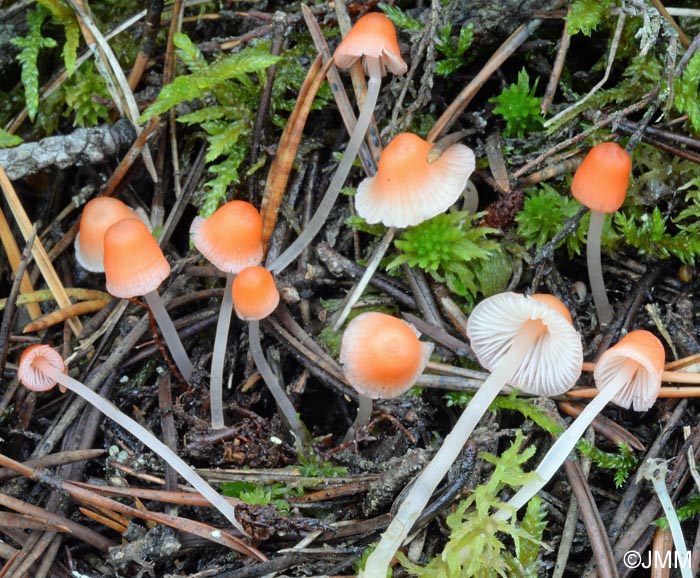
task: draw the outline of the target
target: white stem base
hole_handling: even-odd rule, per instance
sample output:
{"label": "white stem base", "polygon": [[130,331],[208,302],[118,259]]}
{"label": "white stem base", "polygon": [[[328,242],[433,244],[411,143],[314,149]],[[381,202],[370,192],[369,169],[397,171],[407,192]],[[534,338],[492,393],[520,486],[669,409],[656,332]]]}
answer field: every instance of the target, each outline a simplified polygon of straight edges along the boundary
{"label": "white stem base", "polygon": [[160,297],[155,290],[145,294],[144,297],[155,319],[157,324],[160,328],[164,339],[172,356],[174,361],[183,377],[189,383],[193,372],[193,366],[178,335],[177,331],[169,315],[166,310]]}
{"label": "white stem base", "polygon": [[223,377],[225,361],[225,354],[232,313],[233,308],[232,289],[234,274],[228,273],[217,324],[210,374],[210,402],[211,424],[212,429],[220,429],[225,427],[223,408]]}
{"label": "white stem base", "polygon": [[356,417],[352,425],[346,433],[343,439],[343,444],[352,441],[360,428],[366,426],[370,421],[373,408],[373,400],[359,393],[359,403]]}
{"label": "white stem base", "polygon": [[434,457],[422,473],[418,476],[396,515],[383,535],[378,546],[368,558],[364,571],[358,576],[368,578],[385,578],[392,558],[403,542],[437,486],[461,452],[464,445],[485,412],[506,383],[513,375],[537,338],[537,334],[522,330],[513,342],[510,349],[493,372],[476,393]]}
{"label": "white stem base", "polygon": [[137,422],[124,414],[114,405],[78,381],[64,374],[43,360],[34,360],[35,367],[59,383],[77,394],[127,431],[136,437],[150,449],[161,457],[219,511],[243,535],[248,536],[244,528],[236,519],[234,507],[221,495],[217,492],[186,463],[165,444]]}

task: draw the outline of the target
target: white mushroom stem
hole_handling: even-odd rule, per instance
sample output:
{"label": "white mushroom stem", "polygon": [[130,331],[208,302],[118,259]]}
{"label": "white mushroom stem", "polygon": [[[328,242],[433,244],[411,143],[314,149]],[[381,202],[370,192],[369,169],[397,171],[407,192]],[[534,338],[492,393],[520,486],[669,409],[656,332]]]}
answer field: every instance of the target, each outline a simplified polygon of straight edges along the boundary
{"label": "white mushroom stem", "polygon": [[664,511],[670,529],[677,554],[676,558],[683,578],[692,578],[690,559],[685,543],[682,529],[665,483],[667,468],[665,461],[660,459],[655,459],[649,458],[639,469],[637,476],[638,480],[641,477],[652,482],[655,491]]}
{"label": "white mushroom stem", "polygon": [[325,223],[345,182],[363,141],[376,105],[381,85],[382,67],[378,58],[365,56],[366,69],[369,75],[366,97],[354,129],[342,158],[324,196],[315,213],[299,236],[268,268],[273,273],[281,273],[302,251],[313,239]]}
{"label": "white mushroom stem", "polygon": [[621,389],[629,384],[640,365],[632,360],[628,360],[613,380],[600,390],[598,395],[592,400],[575,420],[557,440],[546,454],[536,471],[538,478],[522,486],[519,490],[507,503],[507,507],[496,512],[495,519],[504,520],[508,518],[524,505],[546,485],[566,459],[593,420]]}
{"label": "white mushroom stem", "polygon": [[361,297],[389,247],[393,239],[397,229],[391,226],[386,232],[383,238],[370,259],[362,276],[351,292],[346,298],[344,306],[335,322],[333,326],[334,331],[338,331],[346,320],[353,307]]}
{"label": "white mushroom stem", "polygon": [[302,451],[304,443],[308,442],[308,436],[305,428],[298,416],[296,410],[287,396],[268,363],[262,350],[260,336],[259,321],[249,321],[249,341],[250,349],[255,363],[263,379],[274,398],[278,408],[295,436],[295,443],[298,451]]}
{"label": "white mushroom stem", "polygon": [[604,326],[610,323],[613,317],[613,312],[608,299],[605,286],[602,269],[601,254],[601,245],[602,231],[604,224],[606,214],[598,211],[591,211],[587,240],[587,263],[592,295],[600,325]]}
{"label": "white mushroom stem", "polygon": [[185,381],[189,382],[193,372],[193,366],[178,335],[177,331],[172,320],[166,310],[158,293],[154,290],[145,294],[144,297],[154,317],[157,324],[160,328],[164,339],[173,358],[177,366]]}
{"label": "white mushroom stem", "polygon": [[227,279],[221,304],[217,325],[211,365],[210,380],[210,398],[211,428],[220,429],[225,427],[223,408],[223,378],[225,359],[225,354],[233,307],[232,292],[232,287],[235,274],[227,273]]}
{"label": "white mushroom stem", "polygon": [[361,394],[359,394],[359,403],[356,417],[352,425],[348,430],[343,439],[343,443],[345,443],[353,440],[358,430],[362,427],[366,426],[370,421],[373,408],[373,401],[372,399]]}
{"label": "white mushroom stem", "polygon": [[464,445],[485,412],[506,383],[511,379],[536,342],[538,337],[544,329],[541,321],[529,321],[523,325],[508,350],[495,369],[476,393],[463,412],[450,434],[446,437],[437,453],[422,473],[418,476],[396,515],[383,535],[378,546],[368,558],[365,569],[359,576],[366,578],[385,578],[392,558],[408,535],[414,523],[425,507],[437,486],[461,452]]}
{"label": "white mushroom stem", "polygon": [[132,434],[150,449],[161,457],[206,499],[240,532],[244,535],[248,535],[243,527],[236,519],[234,507],[221,495],[217,492],[186,463],[165,444],[158,439],[149,431],[119,410],[116,406],[76,380],[66,375],[54,367],[44,359],[39,357],[33,361],[33,366],[59,384],[69,389],[84,399],[128,432]]}

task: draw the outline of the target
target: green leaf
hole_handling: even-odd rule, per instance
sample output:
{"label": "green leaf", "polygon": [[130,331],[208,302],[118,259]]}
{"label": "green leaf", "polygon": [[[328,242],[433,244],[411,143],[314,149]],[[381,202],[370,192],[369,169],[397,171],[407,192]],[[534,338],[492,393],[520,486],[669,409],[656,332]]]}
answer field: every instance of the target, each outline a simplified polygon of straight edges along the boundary
{"label": "green leaf", "polygon": [[4,129],[0,127],[0,148],[8,148],[16,146],[22,143],[23,139],[17,135],[9,133]]}
{"label": "green leaf", "polygon": [[379,7],[397,28],[408,30],[422,30],[423,26],[420,22],[405,12],[397,6],[391,6],[380,2]]}
{"label": "green leaf", "polygon": [[27,22],[29,26],[28,36],[11,39],[11,43],[21,49],[16,58],[21,64],[22,68],[21,75],[21,80],[25,90],[25,98],[29,119],[33,122],[38,110],[39,94],[39,73],[37,65],[39,53],[43,48],[52,48],[58,45],[54,39],[42,37],[41,28],[48,14],[45,8],[38,6],[27,12]]}
{"label": "green leaf", "polygon": [[208,66],[206,60],[196,44],[184,33],[178,32],[173,36],[173,41],[178,56],[183,62],[190,72],[200,72]]}
{"label": "green leaf", "polygon": [[541,98],[534,96],[538,82],[538,78],[531,88],[529,84],[529,75],[524,68],[518,73],[518,81],[502,91],[498,96],[492,98],[488,101],[497,103],[494,113],[501,116],[506,122],[505,135],[523,137],[526,132],[540,129],[543,121],[540,112]]}
{"label": "green leaf", "polygon": [[573,0],[570,5],[567,19],[567,30],[569,35],[575,35],[579,33],[589,37],[601,22],[605,10],[609,8],[611,4],[609,0]]}
{"label": "green leaf", "polygon": [[214,89],[219,85],[230,79],[235,79],[241,82],[250,82],[244,75],[260,72],[279,61],[279,57],[270,55],[266,48],[254,47],[248,47],[238,53],[227,56],[209,66],[191,74],[176,78],[173,82],[162,89],[157,99],[141,116],[140,120],[143,122],[153,116],[162,114],[178,104],[202,97],[205,92]]}
{"label": "green leaf", "polygon": [[674,103],[677,110],[681,113],[687,114],[695,132],[700,134],[700,52],[696,52],[691,58],[686,67],[681,77],[675,81],[674,85],[675,99]]}

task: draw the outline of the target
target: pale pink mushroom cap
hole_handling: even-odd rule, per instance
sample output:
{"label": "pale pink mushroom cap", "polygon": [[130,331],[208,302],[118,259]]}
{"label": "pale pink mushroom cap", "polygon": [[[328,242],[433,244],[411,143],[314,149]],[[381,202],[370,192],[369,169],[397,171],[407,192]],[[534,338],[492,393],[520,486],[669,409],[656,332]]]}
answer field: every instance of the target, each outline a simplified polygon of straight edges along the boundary
{"label": "pale pink mushroom cap", "polygon": [[486,299],[477,305],[468,319],[467,332],[473,349],[481,365],[492,372],[507,353],[521,328],[529,321],[540,321],[544,329],[508,383],[520,390],[534,395],[551,396],[563,393],[572,387],[581,373],[583,358],[581,337],[571,324],[571,318],[563,303],[551,296],[535,296],[529,297],[514,293],[503,293]]}
{"label": "pale pink mushroom cap", "polygon": [[411,133],[401,133],[395,137],[381,153],[376,175],[365,179],[358,186],[355,202],[357,213],[369,223],[381,223],[389,227],[404,227],[417,225],[447,210],[460,197],[475,166],[475,158],[471,149],[461,144],[452,145],[433,163],[428,162],[428,153],[434,145]]}
{"label": "pale pink mushroom cap", "polygon": [[24,386],[33,391],[46,391],[51,389],[58,383],[38,369],[34,367],[34,362],[40,358],[62,373],[65,373],[65,365],[62,358],[58,352],[49,345],[38,344],[27,347],[21,355],[18,367],[17,374],[18,379]]}
{"label": "pale pink mushroom cap", "polygon": [[393,24],[386,15],[376,12],[366,14],[358,20],[334,52],[334,63],[341,68],[346,69],[353,65],[357,60],[365,56],[369,56],[380,59],[382,75],[386,74],[387,69],[394,74],[398,75],[403,74],[407,71],[407,65],[401,56],[395,28]]}
{"label": "pale pink mushroom cap", "polygon": [[398,318],[379,312],[366,312],[355,317],[348,325],[343,335],[340,354],[340,360],[347,380],[361,395],[373,399],[387,399],[399,396],[411,388],[426,366],[433,349],[433,344],[419,341],[417,331],[411,326]]}
{"label": "pale pink mushroom cap", "polygon": [[663,346],[657,337],[645,330],[634,330],[620,340],[617,344],[606,351],[595,365],[594,376],[597,387],[602,390],[618,376],[625,366],[631,364],[636,366],[636,371],[628,383],[612,398],[612,402],[624,408],[633,407],[635,411],[646,411],[656,402],[661,384],[661,379],[664,367],[665,355]]}

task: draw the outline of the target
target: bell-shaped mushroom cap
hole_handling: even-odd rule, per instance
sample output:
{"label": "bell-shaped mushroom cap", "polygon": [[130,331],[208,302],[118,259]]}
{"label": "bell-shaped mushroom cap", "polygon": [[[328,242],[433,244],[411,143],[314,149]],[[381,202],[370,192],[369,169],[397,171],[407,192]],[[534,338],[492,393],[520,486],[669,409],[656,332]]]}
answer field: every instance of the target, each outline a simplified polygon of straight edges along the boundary
{"label": "bell-shaped mushroom cap", "polygon": [[631,159],[628,153],[615,142],[603,142],[593,147],[586,156],[576,171],[571,186],[572,194],[577,200],[592,210],[604,213],[612,213],[618,210],[623,204],[627,191],[631,169]]}
{"label": "bell-shaped mushroom cap", "polygon": [[265,268],[261,266],[246,267],[235,278],[232,285],[232,296],[234,308],[239,318],[243,320],[260,320],[271,314],[279,304],[280,296],[271,273]]}
{"label": "bell-shaped mushroom cap", "polygon": [[411,326],[401,320],[386,314],[377,312],[366,312],[355,317],[348,325],[343,335],[340,353],[340,360],[349,383],[363,396],[373,399],[381,398],[386,399],[396,397],[410,389],[424,369],[433,350],[433,344],[419,341],[417,333]]}
{"label": "bell-shaped mushroom cap", "polygon": [[219,269],[227,273],[238,273],[247,267],[259,265],[263,257],[262,234],[262,219],[257,209],[251,204],[245,201],[235,200],[222,205],[210,218],[206,219],[195,217],[190,229],[192,241],[203,256]]}
{"label": "bell-shaped mushroom cap", "polygon": [[138,219],[125,219],[108,228],[104,237],[105,256],[104,261],[107,291],[118,298],[129,298],[146,294],[157,289],[170,273],[170,267],[155,239],[145,225]]}
{"label": "bell-shaped mushroom cap", "polygon": [[653,405],[657,398],[660,387],[665,360],[665,355],[663,346],[657,337],[645,330],[636,330],[631,332],[603,354],[595,365],[594,374],[596,385],[600,390],[604,388],[620,375],[623,368],[630,369],[630,364],[636,370],[626,385],[612,398],[612,402],[622,407],[627,408],[633,407],[635,411],[646,411]]}
{"label": "bell-shaped mushroom cap", "polygon": [[35,367],[34,363],[37,359],[41,359],[52,366],[57,370],[61,372],[65,372],[65,365],[61,356],[56,350],[47,345],[42,344],[38,344],[27,347],[21,355],[18,367],[17,374],[18,380],[27,388],[34,391],[46,391],[51,389],[55,386],[57,382]]}
{"label": "bell-shaped mushroom cap", "polygon": [[103,241],[105,232],[110,226],[121,220],[129,218],[143,218],[120,200],[109,197],[97,197],[86,203],[81,216],[79,232],[76,237],[75,243],[76,259],[85,270],[92,272],[104,272],[103,260],[104,254],[104,245]]}
{"label": "bell-shaped mushroom cap", "polygon": [[395,75],[404,74],[407,70],[407,65],[401,56],[395,28],[390,19],[382,13],[375,12],[366,14],[358,20],[334,52],[334,62],[339,68],[347,69],[356,61],[364,56],[368,56],[380,59],[383,76],[387,69]]}
{"label": "bell-shaped mushroom cap", "polygon": [[[477,305],[468,319],[467,332],[473,349],[481,365],[492,372],[510,348],[519,331],[531,321],[539,321],[543,331],[509,382],[513,386],[525,392],[536,395],[551,396],[561,394],[572,387],[580,375],[583,361],[583,354],[580,334],[572,327],[570,315],[563,315],[560,308],[567,309],[553,296],[536,296],[528,297],[514,293],[502,293],[486,299]],[[557,301],[560,307],[552,307],[553,299]]]}
{"label": "bell-shaped mushroom cap", "polygon": [[417,225],[447,210],[461,195],[475,166],[475,155],[467,146],[460,144],[451,145],[435,162],[428,162],[428,153],[433,145],[413,133],[401,133],[395,137],[381,153],[376,175],[363,180],[358,187],[355,202],[357,213],[369,223],[382,223],[386,226],[401,227]]}

